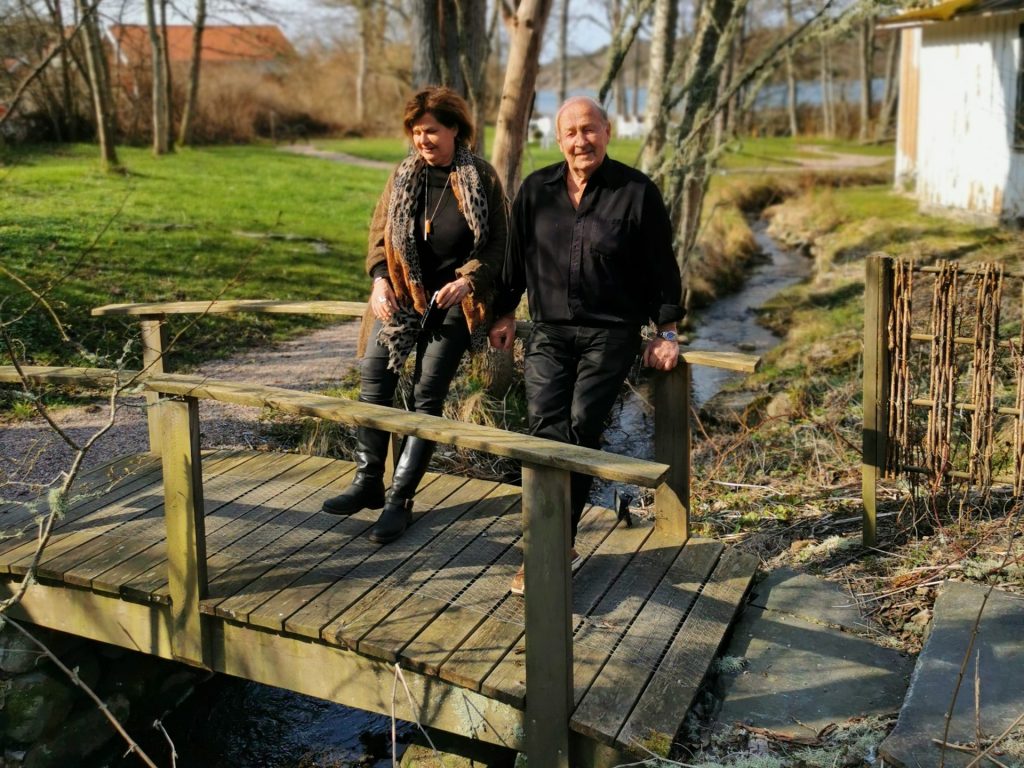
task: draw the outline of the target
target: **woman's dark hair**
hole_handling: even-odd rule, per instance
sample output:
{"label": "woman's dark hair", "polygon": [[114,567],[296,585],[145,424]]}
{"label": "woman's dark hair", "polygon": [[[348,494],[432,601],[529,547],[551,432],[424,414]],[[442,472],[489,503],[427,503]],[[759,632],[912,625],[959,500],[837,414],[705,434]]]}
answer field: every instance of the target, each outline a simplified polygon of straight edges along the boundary
{"label": "woman's dark hair", "polygon": [[448,128],[457,128],[456,142],[472,148],[475,134],[475,130],[467,103],[458,93],[448,87],[438,86],[430,86],[416,93],[406,104],[403,117],[404,130],[408,136],[412,136],[412,127],[425,113],[430,113],[443,125]]}

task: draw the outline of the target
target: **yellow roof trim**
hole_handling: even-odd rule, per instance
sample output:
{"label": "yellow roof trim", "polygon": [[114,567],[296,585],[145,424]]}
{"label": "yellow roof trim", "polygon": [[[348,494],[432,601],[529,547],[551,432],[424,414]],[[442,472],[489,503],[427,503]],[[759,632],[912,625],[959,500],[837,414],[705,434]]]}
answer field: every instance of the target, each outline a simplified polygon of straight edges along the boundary
{"label": "yellow roof trim", "polygon": [[950,21],[958,14],[978,4],[979,0],[946,0],[937,5],[927,8],[911,10],[895,16],[879,20],[879,25],[904,24],[909,22]]}

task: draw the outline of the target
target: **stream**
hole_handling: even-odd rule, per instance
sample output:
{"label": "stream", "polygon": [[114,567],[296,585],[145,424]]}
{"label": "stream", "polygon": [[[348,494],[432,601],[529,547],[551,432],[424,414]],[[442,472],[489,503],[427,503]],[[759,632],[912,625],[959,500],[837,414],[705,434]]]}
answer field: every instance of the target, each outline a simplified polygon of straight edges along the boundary
{"label": "stream", "polygon": [[[178,752],[178,765],[211,768],[384,768],[391,765],[390,719],[278,689],[219,675],[199,688],[198,693],[166,720],[166,726]],[[782,250],[767,234],[764,221],[753,222],[756,240],[766,258],[754,267],[741,291],[721,299],[699,312],[699,327],[690,337],[689,348],[764,354],[774,346],[778,339],[758,323],[755,309],[785,288],[809,277],[813,262],[795,251]],[[642,383],[627,393],[615,408],[606,436],[606,447],[613,452],[653,459],[653,421],[648,404],[647,384]],[[694,398],[698,407],[714,396],[735,373],[697,366],[693,368]],[[159,764],[170,765],[166,741],[155,738],[144,746]],[[611,507],[614,486],[595,482],[591,500]],[[398,742],[406,745],[417,730],[414,725],[398,722]],[[104,763],[118,766],[139,765],[133,757]]]}

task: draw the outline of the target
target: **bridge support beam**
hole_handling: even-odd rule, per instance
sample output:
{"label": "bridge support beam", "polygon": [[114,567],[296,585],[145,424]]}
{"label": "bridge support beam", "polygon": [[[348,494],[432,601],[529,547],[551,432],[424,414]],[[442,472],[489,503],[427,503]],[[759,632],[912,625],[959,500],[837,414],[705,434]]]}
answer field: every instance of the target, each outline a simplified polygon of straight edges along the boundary
{"label": "bridge support beam", "polygon": [[161,432],[169,590],[171,599],[171,633],[173,658],[196,666],[209,667],[209,645],[206,628],[207,619],[200,614],[200,602],[206,595],[208,587],[207,573],[205,527],[199,430],[198,402],[196,398],[162,399],[155,407]]}
{"label": "bridge support beam", "polygon": [[522,509],[524,529],[526,667],[527,691],[525,740],[531,767],[569,768],[569,722],[574,700],[573,671],[571,569],[568,554],[570,546],[570,483],[568,470],[524,464],[522,470]]}
{"label": "bridge support beam", "polygon": [[[140,324],[141,330],[143,369],[146,374],[153,375],[165,372],[164,357],[167,344],[167,334],[163,315],[143,316]],[[161,453],[160,425],[158,417],[153,411],[161,396],[158,392],[146,391],[145,396],[147,403],[147,418],[150,452],[156,455]]]}
{"label": "bridge support beam", "polygon": [[655,461],[669,465],[669,472],[665,480],[655,491],[656,528],[684,542],[690,537],[690,397],[691,378],[690,364],[681,358],[677,366],[671,371],[657,374],[655,378]]}

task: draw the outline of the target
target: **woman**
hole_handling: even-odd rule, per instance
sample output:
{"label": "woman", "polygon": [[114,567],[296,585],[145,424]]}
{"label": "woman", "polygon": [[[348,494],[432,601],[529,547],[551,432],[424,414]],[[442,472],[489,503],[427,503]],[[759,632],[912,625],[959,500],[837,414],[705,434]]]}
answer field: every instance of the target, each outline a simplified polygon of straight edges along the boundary
{"label": "woman", "polygon": [[[486,349],[493,288],[502,268],[507,238],[507,203],[496,170],[472,152],[474,129],[466,102],[449,88],[433,87],[418,92],[406,105],[403,124],[414,150],[394,171],[380,197],[371,222],[367,266],[373,287],[360,338],[361,374],[360,401],[392,407],[399,374],[411,352],[416,349],[413,410],[440,416],[450,384],[472,339]],[[389,432],[360,427],[357,432],[356,475],[349,489],[324,503],[325,512],[342,515],[384,506],[369,538],[383,545],[400,537],[411,520],[413,495],[428,466],[435,443],[416,437],[405,438],[389,492],[385,496],[383,479]]]}

